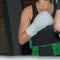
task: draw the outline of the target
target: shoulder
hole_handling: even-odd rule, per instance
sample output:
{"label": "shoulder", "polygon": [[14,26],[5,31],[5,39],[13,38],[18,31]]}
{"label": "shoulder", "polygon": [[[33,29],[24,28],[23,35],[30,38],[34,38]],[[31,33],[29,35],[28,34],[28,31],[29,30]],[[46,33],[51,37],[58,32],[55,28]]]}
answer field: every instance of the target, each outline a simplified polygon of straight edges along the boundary
{"label": "shoulder", "polygon": [[25,7],[22,12],[23,13],[30,14],[32,11],[32,5],[28,5],[30,6]]}
{"label": "shoulder", "polygon": [[25,7],[22,12],[22,15],[20,16],[24,16],[30,19],[31,21],[33,11],[32,13],[32,5],[28,5],[30,6]]}

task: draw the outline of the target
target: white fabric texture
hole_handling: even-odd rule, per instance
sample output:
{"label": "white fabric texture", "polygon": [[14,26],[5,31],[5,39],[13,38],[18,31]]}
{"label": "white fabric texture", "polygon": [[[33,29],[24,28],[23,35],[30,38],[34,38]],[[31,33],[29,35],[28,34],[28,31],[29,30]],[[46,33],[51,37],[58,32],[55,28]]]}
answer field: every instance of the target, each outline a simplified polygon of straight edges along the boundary
{"label": "white fabric texture", "polygon": [[44,11],[40,13],[35,17],[35,18],[31,25],[26,29],[26,34],[27,32],[28,36],[32,37],[37,34],[37,32],[45,28],[49,25],[52,25],[53,23],[53,18],[49,12],[45,11]]}

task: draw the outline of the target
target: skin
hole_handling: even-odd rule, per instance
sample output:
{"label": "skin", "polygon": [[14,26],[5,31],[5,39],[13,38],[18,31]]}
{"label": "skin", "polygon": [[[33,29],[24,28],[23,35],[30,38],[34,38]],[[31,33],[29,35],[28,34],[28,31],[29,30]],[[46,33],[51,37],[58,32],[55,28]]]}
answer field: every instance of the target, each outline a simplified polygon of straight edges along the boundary
{"label": "skin", "polygon": [[[26,32],[27,27],[29,26],[33,16],[32,6],[31,5],[27,7],[23,10],[23,11],[21,15],[20,23],[18,31],[18,42],[22,45],[23,45],[27,42],[28,42],[31,37],[28,36]],[[36,3],[37,10],[39,13],[46,10],[47,11],[51,14],[53,13],[52,3],[51,5],[50,0],[38,0]],[[27,12],[28,12],[28,13],[27,14]]]}
{"label": "skin", "polygon": [[56,12],[56,14],[54,20],[54,28],[58,34],[60,31],[60,12],[59,8]]}

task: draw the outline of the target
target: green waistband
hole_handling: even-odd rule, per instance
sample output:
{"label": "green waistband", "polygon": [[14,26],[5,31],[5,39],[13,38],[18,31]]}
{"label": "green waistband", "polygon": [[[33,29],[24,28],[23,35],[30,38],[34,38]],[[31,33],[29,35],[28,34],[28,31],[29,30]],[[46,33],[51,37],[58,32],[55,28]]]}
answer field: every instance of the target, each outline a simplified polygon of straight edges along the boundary
{"label": "green waistband", "polygon": [[35,56],[39,56],[38,48],[42,47],[51,46],[53,51],[53,55],[60,55],[60,42],[58,42],[51,44],[47,45],[37,46],[32,46],[32,55]]}

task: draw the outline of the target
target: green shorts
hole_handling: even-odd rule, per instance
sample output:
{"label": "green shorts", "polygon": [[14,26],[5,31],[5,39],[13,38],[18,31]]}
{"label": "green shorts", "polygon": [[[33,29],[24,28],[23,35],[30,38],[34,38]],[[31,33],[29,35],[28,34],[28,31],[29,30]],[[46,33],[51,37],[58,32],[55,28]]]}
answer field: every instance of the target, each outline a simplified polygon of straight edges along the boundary
{"label": "green shorts", "polygon": [[[58,42],[51,44],[47,45],[37,46],[32,46],[32,55],[35,56],[40,56],[40,52],[39,52],[38,48],[44,48],[48,46],[51,46],[52,48],[52,56],[55,56],[60,55],[60,42]],[[47,50],[48,50],[48,49],[47,48]]]}

